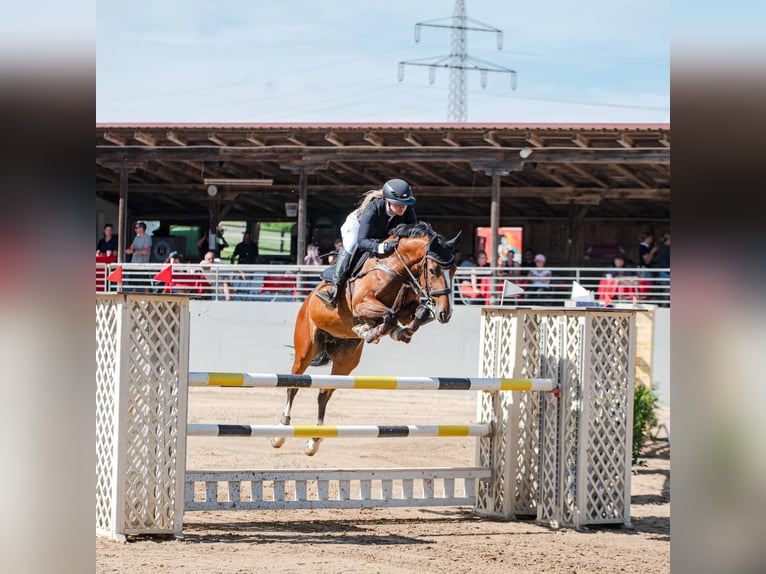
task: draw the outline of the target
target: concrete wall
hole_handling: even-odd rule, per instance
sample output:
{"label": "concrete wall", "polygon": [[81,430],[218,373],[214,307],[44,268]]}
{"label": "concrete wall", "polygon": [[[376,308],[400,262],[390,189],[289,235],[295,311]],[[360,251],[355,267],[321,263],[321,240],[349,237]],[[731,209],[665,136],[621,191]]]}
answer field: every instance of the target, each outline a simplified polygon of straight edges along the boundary
{"label": "concrete wall", "polygon": [[[293,323],[301,303],[223,302],[191,301],[190,371],[209,371],[289,373],[293,359],[292,335]],[[455,306],[452,320],[446,325],[433,322],[423,327],[408,345],[385,338],[377,345],[366,345],[359,366],[353,373],[360,375],[407,376],[443,376],[474,377],[478,375],[480,346],[480,306]],[[670,311],[659,307],[654,314],[654,340],[652,346],[652,369],[651,378],[663,404],[670,405],[670,371],[669,367],[670,339]],[[310,368],[308,372],[329,373],[330,365],[318,368]]]}
{"label": "concrete wall", "polygon": [[[191,301],[190,371],[211,371],[289,373],[293,362],[293,324],[301,303],[222,302]],[[421,328],[414,336],[410,344],[395,342],[387,337],[376,345],[365,345],[360,365],[353,373],[360,375],[410,376],[477,376],[480,341],[480,306],[455,306],[451,321],[444,326],[435,321]],[[330,365],[318,368],[310,368],[309,372],[329,373]]]}

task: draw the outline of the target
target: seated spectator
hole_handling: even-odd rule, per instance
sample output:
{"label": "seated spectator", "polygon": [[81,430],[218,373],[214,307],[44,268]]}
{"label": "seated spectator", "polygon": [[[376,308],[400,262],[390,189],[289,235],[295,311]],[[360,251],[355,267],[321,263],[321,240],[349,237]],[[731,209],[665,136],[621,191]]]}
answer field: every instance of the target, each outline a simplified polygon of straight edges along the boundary
{"label": "seated spectator", "polygon": [[210,288],[208,292],[210,297],[215,300],[219,300],[221,294],[225,300],[230,301],[232,298],[232,290],[228,274],[222,273],[217,267],[222,263],[221,259],[216,257],[214,252],[211,250],[205,253],[200,263],[201,273],[205,276]]}
{"label": "seated spectator", "polygon": [[539,253],[534,258],[535,268],[530,270],[528,275],[531,280],[527,288],[527,295],[530,300],[539,299],[546,299],[550,297],[552,271],[549,269],[545,268],[546,258],[544,255]]}
{"label": "seated spectator", "polygon": [[[464,301],[466,304],[481,305],[490,304],[490,283],[491,279],[489,274],[483,275],[476,272],[471,272],[470,280],[464,280],[461,282],[460,291]],[[488,268],[489,264],[486,252],[482,250],[478,252],[476,264],[471,267]],[[461,267],[467,267],[466,262],[470,261],[470,256]]]}

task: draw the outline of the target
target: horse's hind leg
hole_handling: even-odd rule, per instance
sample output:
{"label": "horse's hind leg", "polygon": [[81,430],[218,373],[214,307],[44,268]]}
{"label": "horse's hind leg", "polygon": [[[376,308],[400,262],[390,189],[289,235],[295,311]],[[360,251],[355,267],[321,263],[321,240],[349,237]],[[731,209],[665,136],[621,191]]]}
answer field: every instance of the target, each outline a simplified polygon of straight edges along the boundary
{"label": "horse's hind leg", "polygon": [[[316,331],[315,337],[311,336],[310,322],[308,316],[308,303],[304,303],[299,312],[294,329],[294,343],[295,355],[291,374],[303,374],[315,356],[320,353],[324,339],[320,335],[321,331]],[[289,425],[291,421],[291,411],[294,399],[298,391],[298,388],[288,388],[286,402],[280,420],[280,424]],[[280,448],[285,442],[285,437],[272,437],[270,443],[275,448]]]}
{"label": "horse's hind leg", "polygon": [[[349,375],[359,363],[363,348],[363,341],[359,339],[333,339],[327,341],[326,350],[332,361],[331,375]],[[327,405],[335,389],[321,389],[318,395],[318,414],[317,425],[324,425],[324,419]],[[312,456],[318,451],[322,438],[314,437],[306,442],[305,451],[307,455]]]}
{"label": "horse's hind leg", "polygon": [[[291,411],[294,399],[298,390],[297,388],[287,388],[287,400],[280,419],[280,424],[285,425],[289,425],[291,420]],[[287,437],[281,436],[279,437],[272,437],[270,441],[273,448],[280,448],[284,443]]]}

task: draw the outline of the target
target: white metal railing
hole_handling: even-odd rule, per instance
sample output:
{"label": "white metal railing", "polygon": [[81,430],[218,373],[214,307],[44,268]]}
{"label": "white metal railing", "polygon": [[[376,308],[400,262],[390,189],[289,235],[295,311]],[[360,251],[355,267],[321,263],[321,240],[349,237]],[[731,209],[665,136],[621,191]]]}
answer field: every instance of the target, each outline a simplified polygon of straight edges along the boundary
{"label": "white metal railing", "polygon": [[[594,294],[594,299],[602,304],[627,303],[670,305],[670,269],[625,269],[622,277],[614,277],[614,269],[603,267],[548,267],[552,273],[549,288],[537,291],[532,285],[533,278],[527,276],[531,268],[459,267],[454,277],[453,291],[456,304],[496,305],[562,305],[571,297],[573,281]],[[122,291],[162,294],[173,293],[184,294],[197,299],[228,301],[302,301],[319,281],[325,266],[285,265],[240,265],[216,264],[204,269],[198,264],[173,265],[170,283],[154,280],[155,275],[167,268],[167,264],[96,264],[96,289],[97,293]],[[507,279],[526,291],[519,295],[503,296],[503,286]],[[122,285],[105,280],[117,267],[122,267]]]}

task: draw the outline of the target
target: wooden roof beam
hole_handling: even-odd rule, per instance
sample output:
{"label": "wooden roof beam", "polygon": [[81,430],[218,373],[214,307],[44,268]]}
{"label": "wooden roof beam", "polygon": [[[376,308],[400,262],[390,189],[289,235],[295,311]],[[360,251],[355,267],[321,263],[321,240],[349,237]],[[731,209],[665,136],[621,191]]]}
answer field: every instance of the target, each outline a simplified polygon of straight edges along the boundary
{"label": "wooden roof beam", "polygon": [[561,176],[557,174],[555,168],[544,166],[538,164],[535,169],[549,179],[555,182],[564,187],[574,187],[572,182]]}
{"label": "wooden roof beam", "polygon": [[410,132],[407,132],[403,138],[406,142],[416,147],[422,147],[423,145],[422,141],[416,136]]}
{"label": "wooden roof beam", "polygon": [[444,142],[453,147],[461,147],[461,144],[455,140],[449,132],[444,132],[442,139]]}
{"label": "wooden roof beam", "polygon": [[267,144],[262,140],[254,136],[255,135],[251,132],[245,136],[245,140],[251,143],[256,146],[263,147]]}
{"label": "wooden roof beam", "polygon": [[183,146],[184,147],[188,145],[187,142],[182,139],[173,131],[166,132],[166,139],[171,142],[179,146]]}
{"label": "wooden roof beam", "polygon": [[227,143],[214,133],[213,134],[212,132],[208,134],[207,139],[216,145],[220,146],[221,147],[226,147]]}
{"label": "wooden roof beam", "polygon": [[145,132],[137,131],[133,133],[133,138],[137,141],[145,145],[153,147],[156,146],[157,141],[155,137]]}
{"label": "wooden roof beam", "polygon": [[584,135],[580,133],[575,133],[572,138],[572,142],[576,144],[579,147],[584,149],[590,147],[589,141]]}
{"label": "wooden roof beam", "polygon": [[368,131],[363,134],[363,139],[369,143],[377,147],[383,146],[385,142],[384,142],[383,138],[372,132]]}
{"label": "wooden roof beam", "polygon": [[608,189],[611,185],[609,183],[593,172],[589,169],[574,163],[569,163],[565,166],[581,176],[586,178],[594,182],[598,185],[604,189]]}
{"label": "wooden roof beam", "polygon": [[448,186],[451,185],[452,182],[444,178],[433,171],[425,167],[414,162],[406,162],[406,165],[415,171],[417,171],[429,178],[436,181]]}
{"label": "wooden roof beam", "polygon": [[529,131],[526,134],[526,141],[535,147],[540,148],[545,147],[545,143],[543,139],[537,136],[533,132]]}
{"label": "wooden roof beam", "polygon": [[619,164],[614,164],[609,167],[611,167],[621,174],[637,183],[645,189],[650,189],[654,187],[653,183],[648,182],[640,176],[632,171],[626,168]]}
{"label": "wooden roof beam", "polygon": [[331,131],[326,133],[324,137],[326,141],[338,147],[342,147],[346,144],[333,132]]}
{"label": "wooden roof beam", "polygon": [[630,138],[627,134],[621,133],[617,139],[617,141],[622,147],[626,148],[630,148],[634,147],[634,143],[631,137]]}
{"label": "wooden roof beam", "polygon": [[495,131],[490,131],[483,134],[483,140],[488,143],[494,147],[503,147],[502,144],[495,139]]}
{"label": "wooden roof beam", "polygon": [[127,143],[125,139],[118,136],[106,130],[103,134],[103,138],[107,141],[116,145],[123,146]]}
{"label": "wooden roof beam", "polygon": [[307,145],[305,141],[303,141],[297,137],[295,133],[291,133],[286,136],[287,140],[292,143],[299,146],[305,146]]}

